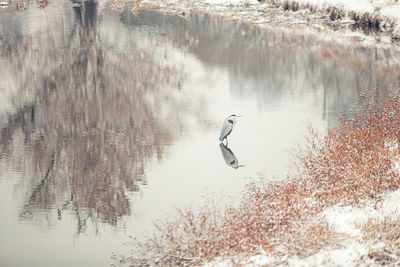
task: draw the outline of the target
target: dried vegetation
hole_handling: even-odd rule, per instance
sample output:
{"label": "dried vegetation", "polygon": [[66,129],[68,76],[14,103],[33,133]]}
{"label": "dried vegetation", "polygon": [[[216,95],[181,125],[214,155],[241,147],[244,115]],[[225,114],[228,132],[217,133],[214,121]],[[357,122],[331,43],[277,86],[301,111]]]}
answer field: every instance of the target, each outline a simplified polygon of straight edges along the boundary
{"label": "dried vegetation", "polygon": [[[195,265],[223,259],[230,259],[236,264],[244,264],[250,255],[265,254],[274,259],[273,264],[286,263],[290,257],[304,258],[324,249],[340,248],[341,241],[353,238],[347,235],[335,232],[320,215],[324,209],[336,205],[349,205],[362,207],[366,200],[378,203],[384,193],[395,191],[400,188],[400,177],[398,168],[399,158],[398,141],[400,137],[400,99],[398,95],[392,95],[384,100],[379,100],[371,96],[363,97],[363,110],[359,111],[351,118],[341,118],[338,128],[329,129],[325,135],[318,134],[310,126],[310,133],[306,147],[296,152],[295,157],[299,164],[297,173],[283,182],[269,183],[255,182],[248,185],[238,206],[228,205],[220,212],[210,200],[198,210],[182,210],[177,213],[176,218],[164,221],[157,226],[159,231],[143,243],[134,242],[137,247],[136,254],[125,261],[135,264],[166,265]],[[365,238],[375,242],[386,241],[388,252],[384,250],[370,251],[371,255],[363,256],[378,263],[392,263],[398,261],[398,244],[400,239],[398,233],[399,221],[387,219],[382,223],[371,222],[364,225]],[[366,260],[360,257],[359,262]]]}
{"label": "dried vegetation", "polygon": [[365,240],[367,240],[371,243],[376,242],[374,243],[380,242],[381,246],[377,248],[373,248],[369,250],[368,254],[363,256],[361,260],[365,262],[366,261],[372,262],[378,265],[383,265],[400,266],[400,220],[386,217],[383,222],[379,222],[379,223],[371,221],[364,226]]}
{"label": "dried vegetation", "polygon": [[142,2],[142,0],[111,0],[110,3],[111,8],[112,8],[121,12],[125,10],[125,9],[129,9],[132,13],[137,14],[140,10],[140,6]]}

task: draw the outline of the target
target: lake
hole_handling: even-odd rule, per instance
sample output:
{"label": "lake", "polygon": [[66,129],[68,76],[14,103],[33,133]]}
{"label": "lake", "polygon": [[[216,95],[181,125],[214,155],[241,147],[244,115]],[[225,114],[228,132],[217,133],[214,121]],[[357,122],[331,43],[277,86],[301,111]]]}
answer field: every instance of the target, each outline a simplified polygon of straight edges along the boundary
{"label": "lake", "polygon": [[[204,14],[187,14],[183,16],[168,16],[147,9],[135,15],[128,11],[118,12],[101,3],[87,1],[80,4],[64,1],[43,1],[41,8],[34,3],[27,3],[26,10],[18,11],[14,4],[0,10],[0,237],[0,266],[108,266],[113,252],[121,254],[130,252],[125,242],[132,236],[140,239],[153,230],[153,221],[174,212],[176,208],[195,207],[211,196],[218,205],[237,201],[245,185],[252,180],[284,180],[293,169],[292,157],[294,148],[304,145],[308,124],[322,131],[337,124],[338,117],[362,106],[364,92],[383,95],[400,84],[400,52],[393,47],[364,46],[355,42],[337,42],[323,34],[310,34],[304,26],[258,28],[250,25],[230,22]],[[231,114],[242,115],[229,138],[228,147],[221,146],[218,139],[223,120]],[[229,166],[231,159],[236,159],[242,167]]]}

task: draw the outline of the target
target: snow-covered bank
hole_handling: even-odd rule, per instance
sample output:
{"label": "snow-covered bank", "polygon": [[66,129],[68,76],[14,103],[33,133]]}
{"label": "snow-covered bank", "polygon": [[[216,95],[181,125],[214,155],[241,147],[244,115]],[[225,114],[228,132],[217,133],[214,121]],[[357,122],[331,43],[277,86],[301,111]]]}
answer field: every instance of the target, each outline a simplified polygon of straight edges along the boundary
{"label": "snow-covered bank", "polygon": [[[339,249],[330,249],[322,250],[315,254],[303,259],[292,258],[288,261],[291,266],[319,266],[323,265],[344,266],[365,265],[372,266],[382,264],[384,260],[391,264],[396,265],[400,263],[399,255],[400,249],[395,250],[392,246],[397,245],[400,240],[388,240],[384,235],[397,234],[398,229],[391,227],[388,222],[398,222],[400,218],[400,208],[398,203],[400,203],[400,190],[382,195],[382,202],[368,201],[359,207],[351,206],[336,206],[325,209],[321,214],[328,223],[333,233],[337,235],[341,235],[345,237],[340,244],[343,247]],[[378,229],[377,225],[385,225],[385,234]],[[371,234],[376,236],[372,238]]]}
{"label": "snow-covered bank", "polygon": [[[400,2],[393,0],[380,0],[376,1],[368,0],[360,0],[354,1],[342,0],[266,0],[260,3],[256,0],[194,0],[190,1],[168,0],[144,0],[140,5],[145,8],[150,8],[159,10],[165,13],[186,16],[192,12],[209,14],[222,17],[228,20],[244,22],[266,27],[271,26],[295,25],[302,24],[314,27],[316,32],[321,31],[321,29],[330,28],[332,32],[336,32],[350,25],[354,25],[361,28],[366,27],[377,31],[393,40],[399,40],[400,36]],[[358,32],[362,33],[362,29]]]}
{"label": "snow-covered bank", "polygon": [[322,221],[327,223],[332,235],[336,236],[338,241],[336,248],[326,247],[307,257],[302,258],[295,255],[290,256],[285,253],[284,248],[279,256],[266,252],[253,256],[240,258],[236,257],[217,259],[203,265],[203,267],[211,267],[218,266],[220,267],[231,266],[233,261],[236,265],[251,266],[273,266],[283,264],[296,267],[305,266],[377,266],[383,264],[390,264],[398,266],[400,263],[399,252],[400,254],[398,231],[400,226],[399,222],[400,216],[400,190],[392,192],[382,195],[382,200],[378,202],[374,201],[367,201],[358,206],[344,206],[338,205],[326,208],[318,216],[318,221]]}
{"label": "snow-covered bank", "polygon": [[281,7],[286,10],[298,11],[299,10],[306,9],[315,12],[319,12],[327,16],[331,21],[335,20],[350,19],[361,25],[380,28],[381,30],[389,32],[393,34],[393,38],[400,38],[400,3],[396,0],[316,0],[265,0],[265,2],[277,7]]}

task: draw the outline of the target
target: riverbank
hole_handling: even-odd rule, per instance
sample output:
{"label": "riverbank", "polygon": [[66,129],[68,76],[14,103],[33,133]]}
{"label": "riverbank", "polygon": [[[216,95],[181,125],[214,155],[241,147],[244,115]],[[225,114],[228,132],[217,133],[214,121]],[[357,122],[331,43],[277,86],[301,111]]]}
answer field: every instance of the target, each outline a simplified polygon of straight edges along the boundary
{"label": "riverbank", "polygon": [[398,39],[400,35],[400,4],[394,0],[383,0],[379,1],[365,0],[350,1],[344,0],[325,0],[321,1],[317,0],[267,0],[266,2],[273,6],[282,8],[285,10],[290,10],[295,12],[299,10],[308,10],[312,13],[319,13],[325,18],[331,21],[352,20],[356,25],[379,29],[384,32],[390,33],[393,39]]}
{"label": "riverbank", "polygon": [[[393,0],[381,1],[360,0],[356,2],[343,0],[327,0],[323,1],[307,0],[298,0],[294,1],[284,0],[266,0],[260,3],[256,0],[205,0],[179,1],[175,0],[141,1],[122,2],[118,0],[113,0],[113,6],[120,9],[128,5],[134,12],[141,8],[154,9],[172,15],[188,16],[191,12],[198,13],[205,13],[214,16],[218,16],[231,21],[236,21],[253,24],[262,27],[278,27],[306,25],[309,31],[319,32],[327,31],[332,35],[341,38],[366,40],[370,43],[372,39],[379,43],[386,43],[400,40],[400,3]],[[294,29],[289,27],[289,31]]]}
{"label": "riverbank", "polygon": [[123,262],[135,265],[187,266],[260,266],[271,265],[308,266],[378,266],[388,264],[394,266],[400,265],[399,209],[397,204],[400,199],[400,151],[398,143],[398,134],[400,130],[400,97],[396,93],[382,100],[373,95],[363,98],[363,111],[355,114],[354,118],[342,118],[339,126],[328,130],[326,134],[320,134],[310,127],[310,132],[306,148],[299,150],[295,155],[299,170],[286,181],[278,182],[256,182],[249,184],[243,192],[240,205],[226,205],[223,211],[216,208],[212,198],[198,209],[182,209],[178,211],[175,218],[161,221],[158,225],[158,232],[143,243],[133,241],[136,251],[131,257],[122,259]]}

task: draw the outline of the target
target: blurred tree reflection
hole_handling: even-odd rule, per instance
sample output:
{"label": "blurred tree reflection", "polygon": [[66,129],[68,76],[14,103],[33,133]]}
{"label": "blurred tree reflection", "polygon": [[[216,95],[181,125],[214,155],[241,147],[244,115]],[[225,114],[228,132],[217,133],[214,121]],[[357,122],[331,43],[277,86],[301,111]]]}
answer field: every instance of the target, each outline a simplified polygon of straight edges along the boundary
{"label": "blurred tree reflection", "polygon": [[[23,220],[39,216],[35,211],[57,211],[58,219],[62,218],[64,210],[72,210],[76,213],[78,233],[84,231],[88,220],[116,225],[121,216],[129,215],[131,211],[126,191],[139,191],[140,184],[146,183],[144,173],[145,165],[155,155],[161,159],[164,145],[173,138],[167,129],[159,125],[152,108],[145,99],[150,94],[154,94],[162,87],[167,87],[181,82],[175,69],[161,65],[150,51],[136,46],[131,33],[126,36],[130,41],[112,39],[122,31],[111,26],[98,30],[98,3],[90,0],[73,6],[73,12],[61,20],[57,19],[47,30],[41,30],[32,35],[25,34],[19,42],[2,38],[2,56],[8,58],[0,63],[7,66],[17,82],[14,88],[18,95],[13,99],[16,107],[1,126],[0,157],[8,157],[15,167],[24,170],[24,178],[18,186],[26,193],[26,202],[20,215]],[[21,146],[15,145],[22,133],[24,142]],[[72,18],[73,27],[69,28],[63,24]]]}

